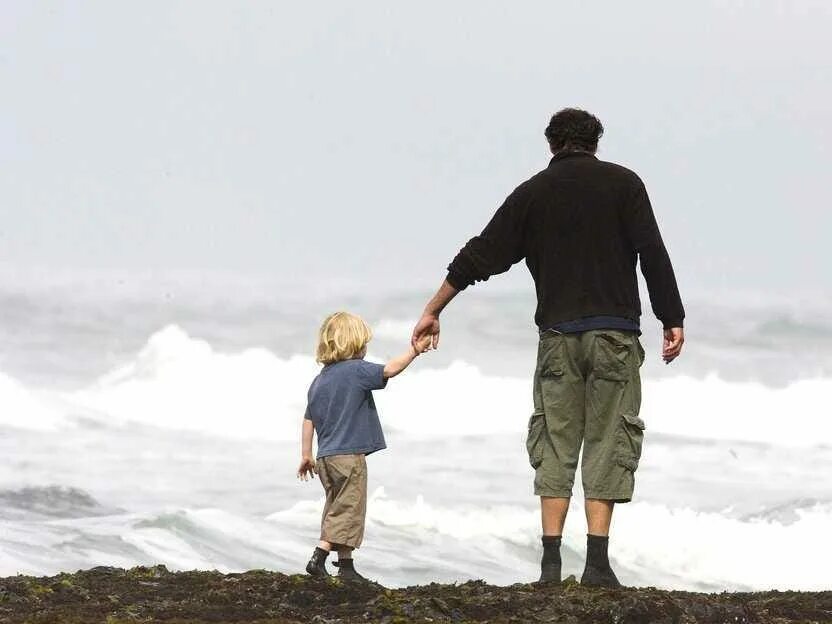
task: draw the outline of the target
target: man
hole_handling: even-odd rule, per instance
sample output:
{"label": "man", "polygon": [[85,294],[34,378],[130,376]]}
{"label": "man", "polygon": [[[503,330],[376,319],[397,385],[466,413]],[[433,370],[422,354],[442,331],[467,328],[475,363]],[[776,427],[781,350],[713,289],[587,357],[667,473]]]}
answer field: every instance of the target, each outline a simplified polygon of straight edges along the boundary
{"label": "man", "polygon": [[645,427],[639,416],[641,398],[640,369],[645,354],[639,341],[641,308],[635,267],[639,259],[654,313],[664,327],[662,359],[669,364],[682,352],[684,312],[673,271],[643,183],[637,175],[624,167],[596,159],[595,152],[604,127],[595,116],[578,109],[563,109],[553,116],[545,132],[553,157],[548,167],[519,186],[505,201],[480,235],[471,239],[449,265],[447,277],[426,308],[413,333],[413,343],[430,334],[433,349],[439,346],[439,314],[462,289],[505,271],[524,258],[535,282],[537,297],[535,320],[541,334],[534,381],[534,412],[529,423],[527,446],[531,465],[535,469],[534,490],[541,502],[543,552],[540,581],[561,581],[560,542],[582,444],[582,474],[588,530],[586,565],[580,582],[588,585],[620,587],[608,559],[609,530],[614,503],[631,501]]}

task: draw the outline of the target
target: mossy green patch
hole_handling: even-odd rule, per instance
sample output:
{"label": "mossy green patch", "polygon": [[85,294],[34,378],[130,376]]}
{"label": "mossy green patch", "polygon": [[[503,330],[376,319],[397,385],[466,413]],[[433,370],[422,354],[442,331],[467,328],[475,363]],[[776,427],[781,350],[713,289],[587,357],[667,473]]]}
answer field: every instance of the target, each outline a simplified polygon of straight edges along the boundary
{"label": "mossy green patch", "polygon": [[53,589],[47,585],[36,583],[32,583],[29,587],[29,591],[31,595],[38,596],[42,596],[53,593]]}

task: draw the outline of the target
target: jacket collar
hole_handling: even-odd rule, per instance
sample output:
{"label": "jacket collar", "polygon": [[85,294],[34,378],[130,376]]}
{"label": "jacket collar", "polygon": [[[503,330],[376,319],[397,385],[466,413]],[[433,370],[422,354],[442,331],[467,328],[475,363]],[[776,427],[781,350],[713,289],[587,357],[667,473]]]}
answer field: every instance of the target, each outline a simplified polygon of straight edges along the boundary
{"label": "jacket collar", "polygon": [[554,155],[550,161],[550,166],[557,161],[562,160],[568,158],[573,158],[577,157],[597,159],[596,155],[589,152],[579,151],[559,151]]}

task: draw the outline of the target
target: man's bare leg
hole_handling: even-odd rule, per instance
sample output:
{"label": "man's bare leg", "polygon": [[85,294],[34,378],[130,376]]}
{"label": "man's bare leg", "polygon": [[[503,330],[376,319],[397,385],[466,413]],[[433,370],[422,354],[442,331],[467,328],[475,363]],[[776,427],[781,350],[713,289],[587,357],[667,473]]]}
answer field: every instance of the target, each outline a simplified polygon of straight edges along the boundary
{"label": "man's bare leg", "polygon": [[568,510],[570,498],[548,497],[540,497],[541,505],[541,513],[543,536],[561,536]]}
{"label": "man's bare leg", "polygon": [[608,555],[609,532],[614,505],[614,501],[594,499],[586,499],[585,504],[588,531],[587,540],[587,553],[586,566],[581,579],[582,584],[594,586],[617,587],[621,586],[610,565]]}
{"label": "man's bare leg", "polygon": [[588,531],[589,535],[608,536],[609,532],[614,505],[614,501],[594,499],[585,499],[585,508]]}

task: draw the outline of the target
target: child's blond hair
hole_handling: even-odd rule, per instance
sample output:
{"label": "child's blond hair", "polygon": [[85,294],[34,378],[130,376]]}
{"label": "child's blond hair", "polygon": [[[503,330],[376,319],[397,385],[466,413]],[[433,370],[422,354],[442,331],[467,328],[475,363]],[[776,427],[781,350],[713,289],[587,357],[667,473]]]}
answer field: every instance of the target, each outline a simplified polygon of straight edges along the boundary
{"label": "child's blond hair", "polygon": [[371,329],[361,317],[347,312],[336,312],[325,319],[320,327],[316,352],[316,361],[324,365],[363,356],[364,349],[372,337]]}

